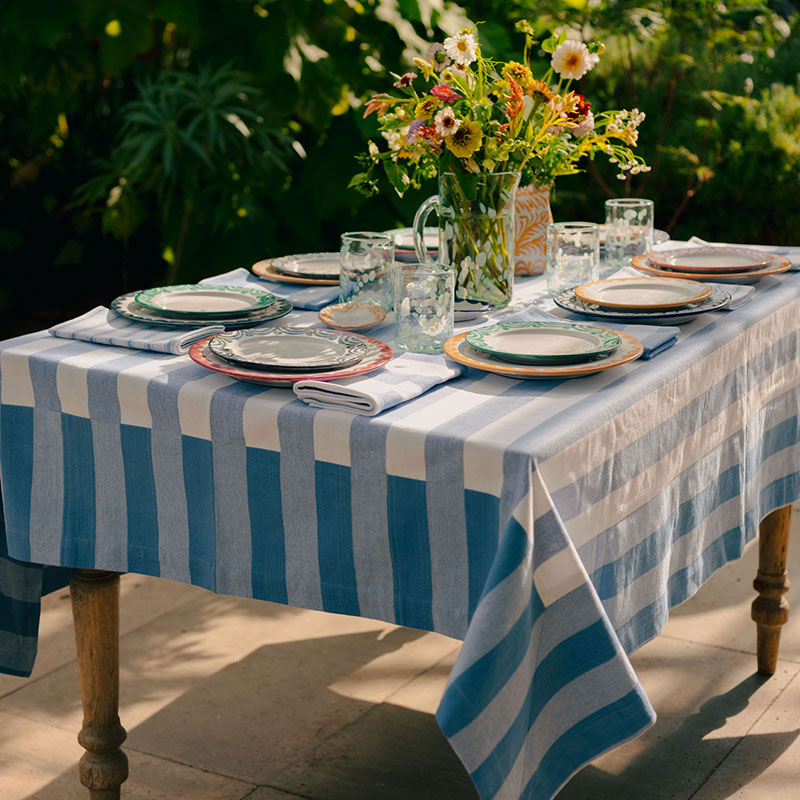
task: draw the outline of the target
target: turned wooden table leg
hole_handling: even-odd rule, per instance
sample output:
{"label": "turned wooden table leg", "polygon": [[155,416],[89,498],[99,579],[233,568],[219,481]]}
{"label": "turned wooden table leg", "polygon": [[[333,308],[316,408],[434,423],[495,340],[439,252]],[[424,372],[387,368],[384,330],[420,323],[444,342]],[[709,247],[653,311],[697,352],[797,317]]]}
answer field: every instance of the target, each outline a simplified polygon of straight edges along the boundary
{"label": "turned wooden table leg", "polygon": [[78,736],[78,741],[86,751],[79,762],[80,781],[88,788],[90,800],[119,800],[121,785],[128,776],[127,758],[120,748],[127,735],[118,717],[119,683],[119,576],[115,573],[79,569],[74,573],[70,585],[83,713],[83,726]]}
{"label": "turned wooden table leg", "polygon": [[753,584],[759,595],[753,602],[751,615],[757,626],[757,660],[759,673],[773,675],[776,669],[779,648],[781,627],[789,617],[789,603],[783,595],[790,587],[786,569],[792,511],[792,505],[775,510],[763,519],[759,528],[759,568]]}

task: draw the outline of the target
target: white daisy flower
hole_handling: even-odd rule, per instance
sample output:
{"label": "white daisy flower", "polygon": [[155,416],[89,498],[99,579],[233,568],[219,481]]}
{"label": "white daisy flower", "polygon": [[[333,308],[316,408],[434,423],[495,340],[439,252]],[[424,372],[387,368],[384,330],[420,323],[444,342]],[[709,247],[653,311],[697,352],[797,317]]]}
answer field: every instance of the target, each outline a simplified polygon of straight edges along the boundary
{"label": "white daisy flower", "polygon": [[471,33],[461,33],[455,36],[444,39],[444,47],[448,57],[459,65],[467,65],[473,62],[477,59],[477,42]]}
{"label": "white daisy flower", "polygon": [[557,47],[552,56],[552,66],[556,72],[566,79],[579,79],[596,65],[585,43],[574,40],[567,40]]}
{"label": "white daisy flower", "polygon": [[461,124],[460,120],[456,119],[451,107],[445,107],[436,114],[434,118],[434,123],[437,133],[443,137],[451,135],[457,131]]}

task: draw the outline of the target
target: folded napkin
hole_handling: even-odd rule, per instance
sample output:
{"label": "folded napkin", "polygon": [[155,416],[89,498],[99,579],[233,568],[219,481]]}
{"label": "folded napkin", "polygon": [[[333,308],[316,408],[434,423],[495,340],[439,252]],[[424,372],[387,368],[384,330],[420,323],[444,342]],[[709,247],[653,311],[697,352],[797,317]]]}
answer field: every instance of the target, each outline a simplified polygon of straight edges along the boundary
{"label": "folded napkin", "polygon": [[769,245],[749,245],[708,242],[696,236],[692,236],[686,244],[690,246],[731,247],[743,247],[749,249],[767,252],[776,255],[787,257],[791,261],[792,265],[788,271],[800,271],[800,247],[781,247]]}
{"label": "folded napkin", "polygon": [[291,302],[294,307],[309,310],[318,310],[338,300],[339,296],[339,286],[322,286],[282,283],[263,279],[256,276],[246,269],[242,268],[236,268],[224,274],[201,280],[200,284],[246,286],[262,289]]}
{"label": "folded napkin", "polygon": [[548,321],[552,322],[579,321],[584,324],[607,328],[626,333],[640,340],[644,348],[641,359],[650,359],[670,348],[676,343],[680,329],[673,326],[662,326],[631,324],[612,323],[590,320],[579,315],[569,314],[565,317],[558,317],[539,308],[531,307],[505,318],[501,321]]}
{"label": "folded napkin", "polygon": [[186,353],[196,340],[223,332],[225,327],[218,324],[192,328],[170,328],[162,326],[154,326],[128,319],[103,306],[99,306],[74,319],[51,327],[48,332],[57,337],[73,339],[97,343],[173,354],[177,355]]}
{"label": "folded napkin", "polygon": [[335,381],[302,380],[294,384],[293,389],[297,397],[313,407],[346,411],[358,415],[373,416],[387,409],[421,395],[437,385],[458,377],[466,371],[466,367],[446,360],[441,356],[405,353],[389,361],[383,368],[370,374]]}
{"label": "folded napkin", "polygon": [[[755,293],[755,287],[751,285],[745,285],[729,283],[724,284],[704,281],[705,284],[713,289],[720,289],[727,292],[731,295],[731,302],[719,311],[732,311],[744,305],[750,301]],[[623,267],[612,275],[611,278],[637,277],[654,277],[638,271],[632,267]]]}

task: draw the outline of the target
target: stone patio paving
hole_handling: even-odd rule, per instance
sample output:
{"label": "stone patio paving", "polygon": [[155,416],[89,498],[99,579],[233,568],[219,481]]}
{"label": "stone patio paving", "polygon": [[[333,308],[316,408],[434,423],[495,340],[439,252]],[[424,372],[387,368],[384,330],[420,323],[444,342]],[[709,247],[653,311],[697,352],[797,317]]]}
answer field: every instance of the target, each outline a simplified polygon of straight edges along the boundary
{"label": "stone patio paving", "polygon": [[[297,800],[476,800],[476,793],[432,717],[460,644],[446,637],[359,618],[344,617],[216,595],[191,586],[131,575],[122,578],[121,720],[127,729],[131,777],[122,789],[126,800]],[[758,552],[752,544],[743,559],[719,571],[690,601],[674,611],[664,633],[634,654],[633,663],[660,721],[643,736],[603,756],[579,773],[559,794],[558,800],[798,800],[800,789],[800,604],[784,630],[778,673],[769,680],[755,675],[755,628],[748,615]],[[37,669],[28,681],[0,675],[0,799],[5,800],[86,800],[75,766],[82,751],[76,741],[81,715],[67,590],[45,598]],[[790,551],[790,575],[800,576],[800,545]],[[800,514],[794,513],[795,541],[800,534]]]}

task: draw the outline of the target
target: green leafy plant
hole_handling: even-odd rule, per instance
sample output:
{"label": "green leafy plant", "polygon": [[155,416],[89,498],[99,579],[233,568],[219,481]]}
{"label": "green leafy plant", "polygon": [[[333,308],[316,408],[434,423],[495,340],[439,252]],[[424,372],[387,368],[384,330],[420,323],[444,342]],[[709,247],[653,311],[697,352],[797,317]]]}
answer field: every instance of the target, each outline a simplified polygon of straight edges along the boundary
{"label": "green leafy plant", "polygon": [[119,140],[109,160],[97,163],[97,174],[78,190],[79,202],[101,209],[104,230],[127,242],[144,218],[143,208],[156,205],[162,218],[163,248],[169,265],[165,281],[174,282],[181,273],[187,238],[193,226],[215,233],[236,226],[242,219],[261,213],[256,199],[286,172],[286,158],[291,152],[287,137],[268,121],[270,110],[264,96],[242,73],[227,66],[214,70],[203,68],[197,72],[167,70],[138,86],[138,97],[122,107]]}

